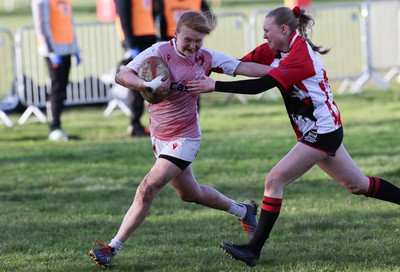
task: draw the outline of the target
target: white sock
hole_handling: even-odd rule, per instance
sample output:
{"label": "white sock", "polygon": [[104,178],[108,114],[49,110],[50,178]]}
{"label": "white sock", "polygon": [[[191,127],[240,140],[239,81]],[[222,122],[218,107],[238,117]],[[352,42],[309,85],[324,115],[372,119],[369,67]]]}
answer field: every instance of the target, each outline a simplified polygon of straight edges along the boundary
{"label": "white sock", "polygon": [[246,216],[247,210],[247,208],[243,203],[232,200],[231,205],[231,206],[227,212],[233,215],[239,217],[237,218],[242,219]]}
{"label": "white sock", "polygon": [[115,237],[116,238],[113,238],[109,244],[110,247],[114,248],[115,252],[115,254],[122,248],[124,243],[120,241]]}

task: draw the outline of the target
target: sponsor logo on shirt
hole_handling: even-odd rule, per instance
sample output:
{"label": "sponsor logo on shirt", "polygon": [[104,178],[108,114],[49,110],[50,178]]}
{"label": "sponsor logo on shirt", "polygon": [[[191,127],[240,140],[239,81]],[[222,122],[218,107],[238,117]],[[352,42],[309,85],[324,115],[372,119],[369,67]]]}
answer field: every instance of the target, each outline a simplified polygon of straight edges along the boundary
{"label": "sponsor logo on shirt", "polygon": [[188,90],[187,86],[181,83],[173,82],[172,82],[170,86],[171,91],[172,90],[176,90],[182,92],[187,92]]}
{"label": "sponsor logo on shirt", "polygon": [[205,61],[205,59],[203,55],[198,55],[200,56],[196,56],[195,63],[196,66],[198,67],[202,67],[204,65]]}

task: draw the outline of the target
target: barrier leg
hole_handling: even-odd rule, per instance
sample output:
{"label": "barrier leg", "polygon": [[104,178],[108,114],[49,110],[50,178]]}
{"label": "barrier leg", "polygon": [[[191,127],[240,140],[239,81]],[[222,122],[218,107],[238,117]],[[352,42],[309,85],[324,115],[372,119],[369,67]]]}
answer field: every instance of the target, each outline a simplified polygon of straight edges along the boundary
{"label": "barrier leg", "polygon": [[32,114],[36,116],[39,121],[43,123],[47,122],[47,120],[46,116],[42,113],[38,107],[34,106],[28,106],[28,107],[18,121],[18,124],[21,125],[25,123]]}
{"label": "barrier leg", "polygon": [[397,75],[398,75],[397,79],[396,80],[399,84],[400,82],[400,68],[399,66],[395,66],[397,67],[394,67],[387,72],[384,76],[385,77],[383,77],[386,82],[388,82]]}
{"label": "barrier leg", "polygon": [[131,111],[130,110],[126,105],[125,103],[118,99],[112,99],[109,103],[108,101],[108,105],[106,109],[103,114],[106,117],[110,116],[113,111],[118,107],[125,115],[129,116],[131,115]]}
{"label": "barrier leg", "polygon": [[272,89],[267,91],[256,95],[255,97],[258,101],[259,100],[265,95],[263,94],[268,94],[272,100],[276,100],[280,97],[275,93],[276,92]]}
{"label": "barrier leg", "polygon": [[361,87],[366,84],[367,81],[371,79],[374,83],[382,89],[385,90],[389,87],[389,84],[383,79],[381,75],[374,71],[370,72],[365,72],[356,80],[351,84],[352,89],[352,93],[360,93],[361,91]]}
{"label": "barrier leg", "polygon": [[4,111],[0,111],[0,120],[2,120],[5,125],[9,127],[12,127],[13,125],[13,123],[8,117],[5,113]]}
{"label": "barrier leg", "polygon": [[352,79],[348,78],[344,80],[343,81],[338,88],[337,92],[340,94],[343,94],[347,88],[347,87],[351,86],[352,82]]}
{"label": "barrier leg", "polygon": [[228,102],[235,96],[237,97],[239,101],[243,104],[247,104],[248,102],[248,101],[245,95],[239,94],[228,94],[225,99],[224,102],[224,104],[230,103]]}

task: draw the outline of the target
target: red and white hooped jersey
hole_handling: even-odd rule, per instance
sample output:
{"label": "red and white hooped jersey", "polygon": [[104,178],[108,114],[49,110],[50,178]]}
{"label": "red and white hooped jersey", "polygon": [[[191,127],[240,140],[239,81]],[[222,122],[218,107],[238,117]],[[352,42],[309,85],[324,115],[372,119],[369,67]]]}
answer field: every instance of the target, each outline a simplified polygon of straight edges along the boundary
{"label": "red and white hooped jersey", "polygon": [[269,75],[276,79],[280,84],[278,87],[284,100],[287,111],[294,129],[298,138],[311,129],[316,129],[318,133],[323,134],[331,132],[339,128],[342,124],[339,110],[333,99],[325,69],[321,60],[304,38],[293,32],[291,39],[289,53],[277,52],[271,49],[268,43],[264,43],[242,58],[242,61],[252,61],[276,67],[269,72]]}
{"label": "red and white hooped jersey", "polygon": [[239,60],[221,53],[202,47],[194,57],[186,57],[179,53],[176,48],[175,39],[164,42],[159,42],[145,50],[126,66],[137,72],[143,61],[151,56],[158,56],[166,63],[169,69],[171,81],[170,92],[166,99],[162,103],[149,105],[150,121],[150,131],[153,136],[164,141],[181,138],[197,138],[201,137],[201,132],[197,107],[198,94],[188,93],[186,84],[192,80],[200,79],[205,75],[209,76],[214,69],[225,74],[235,76],[235,71],[240,62]]}

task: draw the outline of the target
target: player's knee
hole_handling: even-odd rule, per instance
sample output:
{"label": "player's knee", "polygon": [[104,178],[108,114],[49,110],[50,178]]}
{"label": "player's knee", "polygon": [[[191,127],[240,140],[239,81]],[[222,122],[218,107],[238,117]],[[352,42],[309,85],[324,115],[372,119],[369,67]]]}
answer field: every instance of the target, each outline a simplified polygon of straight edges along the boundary
{"label": "player's knee", "polygon": [[137,195],[139,197],[145,202],[148,201],[152,201],[160,189],[159,186],[157,186],[155,182],[153,182],[146,176],[141,183],[138,188]]}
{"label": "player's knee", "polygon": [[202,201],[204,195],[201,190],[202,189],[197,190],[193,189],[193,191],[187,192],[182,192],[178,194],[181,200],[187,202],[193,202],[198,204],[203,202]]}
{"label": "player's knee", "polygon": [[190,202],[199,203],[203,202],[201,200],[203,197],[205,193],[203,189],[204,189],[203,186],[199,186],[198,188],[192,188],[191,190],[187,191],[177,191],[177,193],[180,199],[185,202]]}
{"label": "player's knee", "polygon": [[194,199],[192,194],[191,193],[183,192],[177,192],[178,196],[182,201],[187,202],[194,202]]}
{"label": "player's knee", "polygon": [[281,185],[282,181],[282,178],[279,177],[279,175],[272,172],[270,172],[267,176],[265,180],[265,190],[268,191],[275,191],[280,188],[283,188],[283,185]]}

